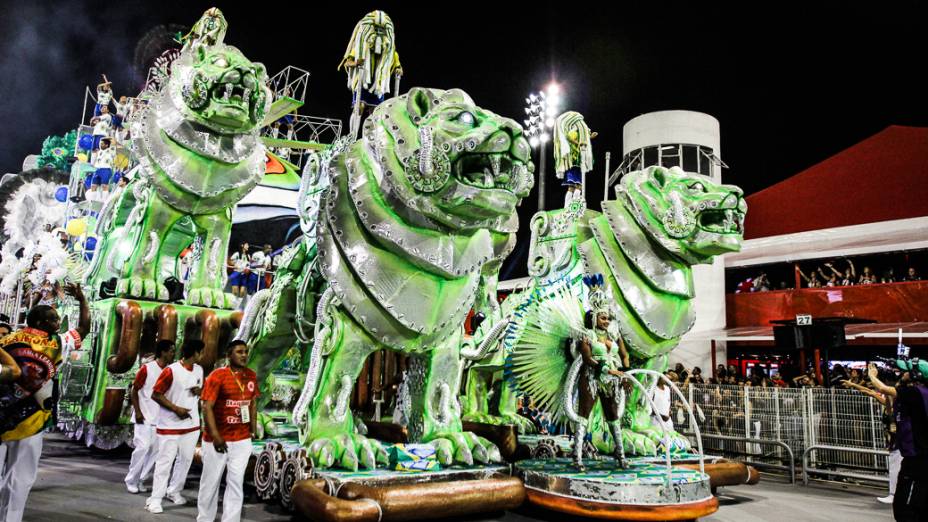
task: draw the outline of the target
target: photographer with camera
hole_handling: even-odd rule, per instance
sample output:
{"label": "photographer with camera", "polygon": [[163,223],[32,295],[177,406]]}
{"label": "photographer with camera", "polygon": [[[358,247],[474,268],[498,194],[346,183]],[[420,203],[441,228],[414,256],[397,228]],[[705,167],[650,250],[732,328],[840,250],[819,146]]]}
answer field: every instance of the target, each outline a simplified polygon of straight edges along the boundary
{"label": "photographer with camera", "polygon": [[896,521],[914,521],[923,520],[923,514],[928,504],[928,385],[928,362],[914,358],[910,359],[906,350],[900,350],[900,357],[896,362],[897,367],[904,372],[896,391],[896,400],[894,406],[896,430],[896,442],[903,458],[893,499],[893,512]]}

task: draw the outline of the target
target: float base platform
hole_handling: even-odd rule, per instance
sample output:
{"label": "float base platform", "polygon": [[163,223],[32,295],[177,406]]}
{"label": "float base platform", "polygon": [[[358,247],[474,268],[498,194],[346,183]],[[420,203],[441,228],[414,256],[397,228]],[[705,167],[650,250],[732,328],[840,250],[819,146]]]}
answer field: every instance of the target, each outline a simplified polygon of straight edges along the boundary
{"label": "float base platform", "polygon": [[520,479],[510,476],[509,466],[453,467],[438,471],[406,472],[383,470],[356,472],[316,471],[316,478],[299,481],[292,487],[291,498],[296,510],[308,519],[321,522],[338,521],[351,522],[415,520],[432,520],[513,509],[521,505],[525,499],[525,491]]}
{"label": "float base platform", "polygon": [[552,459],[520,461],[516,466],[517,475],[523,480],[528,502],[536,506],[573,515],[600,519],[634,521],[695,520],[715,512],[718,508],[718,502],[711,492],[709,476],[696,470],[673,466],[668,485],[667,468],[656,458],[630,458],[628,469],[618,469],[614,459],[584,460],[585,471],[578,471],[569,457]]}

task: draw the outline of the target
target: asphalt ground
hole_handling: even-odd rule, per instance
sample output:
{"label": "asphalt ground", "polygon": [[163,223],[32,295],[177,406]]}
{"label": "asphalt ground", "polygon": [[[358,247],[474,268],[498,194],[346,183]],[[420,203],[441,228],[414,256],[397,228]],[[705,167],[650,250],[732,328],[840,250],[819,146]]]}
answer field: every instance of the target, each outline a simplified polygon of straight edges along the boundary
{"label": "asphalt ground", "polygon": [[[85,522],[103,520],[142,522],[190,521],[196,518],[195,498],[198,486],[198,470],[194,466],[188,479],[184,494],[189,500],[187,505],[177,507],[165,498],[163,514],[153,515],[144,510],[146,494],[130,494],[125,490],[123,479],[128,468],[130,451],[126,448],[107,452],[88,448],[56,434],[47,434],[37,480],[28,499],[24,520],[37,522],[58,521]],[[788,484],[783,478],[765,474],[758,485],[720,488],[719,492],[720,508],[718,512],[702,520],[710,522],[736,522],[781,521],[796,522],[839,521],[843,522],[892,520],[891,507],[878,503],[875,497],[884,495],[885,491],[846,484],[814,483],[807,486]],[[247,487],[242,521],[285,521],[295,519],[275,503],[263,503]],[[508,521],[517,522],[533,520],[564,522],[569,518],[565,515],[528,508],[515,511],[461,519],[468,521]]]}

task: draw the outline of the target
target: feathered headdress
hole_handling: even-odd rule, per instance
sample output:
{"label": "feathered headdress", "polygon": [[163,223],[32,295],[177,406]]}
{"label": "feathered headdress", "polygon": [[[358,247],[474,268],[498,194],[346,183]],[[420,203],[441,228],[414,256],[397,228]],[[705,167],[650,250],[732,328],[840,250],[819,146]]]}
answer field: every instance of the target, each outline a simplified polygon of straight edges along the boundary
{"label": "feathered headdress", "polygon": [[583,282],[589,288],[589,292],[587,300],[589,310],[596,314],[603,312],[607,313],[611,316],[613,315],[612,304],[612,299],[609,290],[605,287],[604,275],[599,274],[587,275],[583,275]]}

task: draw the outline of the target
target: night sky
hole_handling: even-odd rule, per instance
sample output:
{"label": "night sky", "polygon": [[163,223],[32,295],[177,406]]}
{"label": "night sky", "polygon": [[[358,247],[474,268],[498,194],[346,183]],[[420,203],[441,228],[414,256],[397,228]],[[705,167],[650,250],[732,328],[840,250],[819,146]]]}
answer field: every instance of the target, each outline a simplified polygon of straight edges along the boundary
{"label": "night sky", "polygon": [[[17,172],[25,155],[38,152],[45,135],[65,133],[80,121],[84,85],[96,85],[102,72],[114,82],[116,95],[137,93],[141,79],[132,64],[137,41],[156,24],[192,24],[208,6],[220,6],[230,24],[226,42],[240,48],[251,59],[263,62],[272,74],[289,63],[312,72],[305,114],[341,118],[347,124],[350,97],[343,73],[335,71],[354,25],[368,10],[383,9],[393,18],[397,33],[397,46],[405,72],[401,91],[416,86],[465,89],[480,106],[522,121],[525,94],[557,79],[566,92],[565,109],[580,111],[599,136],[594,142],[596,174],[602,174],[604,152],[612,151],[614,168],[621,159],[621,126],[636,115],[657,110],[682,109],[708,112],[721,122],[722,159],[730,166],[723,178],[752,193],[796,173],[893,124],[928,126],[928,105],[924,83],[916,79],[924,73],[928,34],[924,27],[926,10],[922,2],[868,2],[859,7],[842,3],[743,2],[735,6],[723,2],[651,3],[613,2],[610,8],[595,3],[419,2],[249,2],[244,6],[211,2],[5,2],[0,28],[0,172]],[[562,200],[561,188],[549,189],[549,208]],[[592,183],[589,201],[599,201],[602,183]],[[535,207],[535,194],[522,207],[529,216]]]}

